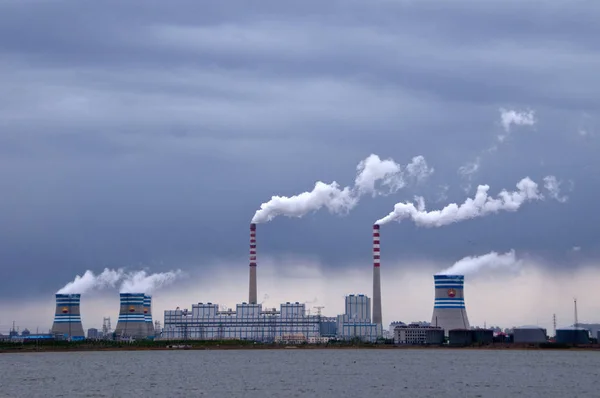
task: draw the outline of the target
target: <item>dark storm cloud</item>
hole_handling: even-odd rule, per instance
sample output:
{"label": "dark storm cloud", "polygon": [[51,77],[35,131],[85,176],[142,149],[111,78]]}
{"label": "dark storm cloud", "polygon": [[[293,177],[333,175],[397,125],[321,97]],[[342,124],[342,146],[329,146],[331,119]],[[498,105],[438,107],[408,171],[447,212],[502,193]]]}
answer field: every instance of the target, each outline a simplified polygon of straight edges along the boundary
{"label": "dark storm cloud", "polygon": [[[317,255],[335,267],[356,259],[368,263],[370,224],[390,211],[396,201],[412,199],[413,193],[425,194],[430,209],[445,184],[450,186],[447,201],[464,201],[457,168],[481,155],[481,167],[471,183],[490,183],[493,195],[528,175],[538,182],[549,173],[574,183],[569,202],[532,204],[518,213],[497,216],[437,230],[421,230],[407,224],[386,226],[388,256],[429,257],[444,260],[493,250],[524,249],[558,256],[576,245],[589,252],[599,228],[588,216],[598,187],[597,135],[598,82],[595,76],[600,66],[598,46],[600,6],[594,2],[457,1],[449,3],[422,1],[259,2],[250,6],[245,2],[181,2],[0,1],[0,210],[0,264],[11,276],[0,280],[2,292],[52,292],[88,268],[147,265],[156,270],[204,266],[215,258],[245,258],[247,245],[247,224],[260,203],[277,194],[290,195],[311,189],[317,179],[351,185],[356,164],[372,152],[405,164],[413,156],[422,153],[437,171],[428,183],[388,198],[365,199],[349,217],[339,218],[321,212],[301,220],[279,219],[260,228],[262,252]],[[539,123],[531,128],[517,128],[495,152],[485,153],[502,130],[499,113],[499,108],[534,109]]]}

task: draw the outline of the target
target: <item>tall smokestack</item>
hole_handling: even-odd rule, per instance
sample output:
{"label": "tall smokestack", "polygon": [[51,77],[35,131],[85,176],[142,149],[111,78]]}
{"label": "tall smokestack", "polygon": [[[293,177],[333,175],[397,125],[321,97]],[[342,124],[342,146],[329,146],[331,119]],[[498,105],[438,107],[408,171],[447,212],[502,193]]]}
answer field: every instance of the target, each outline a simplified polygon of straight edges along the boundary
{"label": "tall smokestack", "polygon": [[470,327],[465,307],[464,290],[464,275],[434,275],[435,291],[435,296],[434,307],[431,324],[434,326],[438,326],[445,330],[445,334],[448,335],[449,331],[455,329],[469,329]]}
{"label": "tall smokestack", "polygon": [[380,226],[376,224],[373,227],[373,299],[372,322],[376,324],[382,324],[381,290],[380,271]]}
{"label": "tall smokestack", "polygon": [[256,224],[251,222],[250,227],[250,246],[249,279],[249,304],[257,304],[257,280],[256,269],[257,265],[256,258]]}
{"label": "tall smokestack", "polygon": [[80,294],[56,294],[56,307],[54,321],[52,328],[52,333],[55,335],[60,335],[68,339],[82,339],[85,337],[81,321],[80,310]]}
{"label": "tall smokestack", "polygon": [[124,337],[131,337],[137,339],[144,339],[148,337],[148,329],[146,325],[146,321],[144,311],[145,297],[147,296],[143,293],[120,293],[120,309],[118,321],[115,333],[117,338]]}

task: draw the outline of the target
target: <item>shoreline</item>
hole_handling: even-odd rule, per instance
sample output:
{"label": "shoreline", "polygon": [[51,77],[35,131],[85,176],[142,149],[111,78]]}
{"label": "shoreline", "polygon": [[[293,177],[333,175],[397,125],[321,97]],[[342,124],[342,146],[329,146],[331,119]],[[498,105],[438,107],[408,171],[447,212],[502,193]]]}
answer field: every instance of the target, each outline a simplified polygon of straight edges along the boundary
{"label": "shoreline", "polygon": [[512,344],[472,346],[439,346],[435,345],[429,346],[401,345],[351,345],[343,346],[321,345],[263,345],[245,344],[239,345],[235,344],[227,345],[206,345],[198,344],[166,346],[143,346],[129,345],[100,347],[96,346],[37,346],[33,345],[22,345],[8,348],[4,347],[0,348],[0,354],[19,353],[85,352],[145,351],[182,351],[219,350],[284,350],[288,349],[301,350],[430,350],[434,349],[449,350],[468,350],[472,351],[483,350],[510,350],[533,351],[600,351],[600,345],[578,346],[545,346],[521,344],[516,345]]}

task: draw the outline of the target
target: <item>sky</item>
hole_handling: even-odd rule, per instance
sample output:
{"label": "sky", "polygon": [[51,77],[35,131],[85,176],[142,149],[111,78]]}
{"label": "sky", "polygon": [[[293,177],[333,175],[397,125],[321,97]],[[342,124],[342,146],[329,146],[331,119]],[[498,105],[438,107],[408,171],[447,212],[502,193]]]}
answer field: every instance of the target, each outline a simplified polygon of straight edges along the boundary
{"label": "sky", "polygon": [[[592,1],[454,1],[366,0],[282,2],[163,2],[0,0],[0,295],[0,333],[15,319],[21,326],[48,328],[52,322],[53,294],[86,270],[99,274],[105,268],[153,273],[178,272],[179,278],[155,292],[155,312],[206,300],[230,306],[247,299],[248,226],[256,211],[273,196],[290,196],[312,191],[317,181],[354,190],[358,164],[373,154],[403,166],[405,184],[391,191],[363,193],[351,209],[335,213],[324,207],[297,217],[279,216],[258,225],[259,294],[272,307],[283,301],[319,302],[330,316],[342,311],[344,293],[370,293],[371,225],[394,210],[396,203],[424,203],[428,212],[475,197],[478,185],[487,185],[489,197],[517,190],[516,184],[527,176],[537,184],[543,199],[527,200],[511,211],[499,211],[433,228],[405,219],[381,225],[384,321],[429,319],[433,300],[432,275],[466,257],[515,251],[521,273],[480,270],[467,279],[467,293],[475,295],[470,311],[478,322],[548,324],[553,313],[565,321],[572,318],[572,298],[578,295],[580,310],[591,323],[600,296],[591,285],[599,265],[597,202],[600,186],[598,69],[600,4]],[[119,287],[89,292],[89,325],[100,326],[103,316],[116,317]],[[408,165],[415,156],[423,156],[433,172],[421,180],[410,178]],[[511,310],[488,294],[492,286],[519,300]],[[533,309],[545,302],[542,316]],[[536,286],[556,286],[552,293]],[[543,301],[550,293],[561,299]]]}

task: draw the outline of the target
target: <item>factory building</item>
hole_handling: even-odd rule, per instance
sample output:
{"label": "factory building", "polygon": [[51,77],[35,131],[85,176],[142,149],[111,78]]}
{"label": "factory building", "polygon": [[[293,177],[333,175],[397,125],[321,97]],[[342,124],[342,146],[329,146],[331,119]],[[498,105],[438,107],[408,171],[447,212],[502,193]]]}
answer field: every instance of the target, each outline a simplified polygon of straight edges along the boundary
{"label": "factory building", "polygon": [[369,297],[360,293],[359,295],[349,295],[345,297],[345,314],[338,315],[337,320],[337,336],[339,339],[346,340],[358,339],[367,342],[374,342],[383,335],[382,324],[373,323],[371,319],[371,301]]}
{"label": "factory building", "polygon": [[120,293],[120,309],[118,321],[115,331],[117,338],[122,339],[144,339],[148,337],[148,329],[144,312],[144,308],[146,295],[143,293]]}
{"label": "factory building", "polygon": [[394,343],[404,345],[439,345],[443,344],[445,339],[444,330],[438,327],[430,326],[425,326],[417,324],[410,324],[408,325],[397,325],[394,329]]}
{"label": "factory building", "polygon": [[316,315],[306,315],[305,304],[288,302],[280,305],[279,311],[274,308],[263,309],[262,304],[237,304],[235,310],[220,311],[217,304],[209,303],[200,303],[192,305],[192,311],[178,309],[165,311],[164,325],[161,339],[177,340],[182,339],[215,340],[229,339],[250,340],[264,342],[284,342],[288,343],[309,342],[318,342],[321,337],[321,331],[330,335],[335,335],[335,319]]}
{"label": "factory building", "polygon": [[546,329],[536,326],[522,326],[513,329],[513,342],[518,344],[519,343],[536,344],[543,343],[547,342],[547,333]]}
{"label": "factory building", "polygon": [[586,329],[578,327],[572,327],[570,328],[564,328],[556,330],[556,342],[561,344],[578,345],[585,345],[590,343],[589,331]]}
{"label": "factory building", "polygon": [[434,275],[435,295],[434,307],[431,324],[433,326],[440,327],[445,330],[447,336],[450,330],[457,329],[468,329],[470,328],[465,306],[464,291],[464,275]]}
{"label": "factory building", "polygon": [[55,315],[53,325],[51,330],[52,334],[61,338],[73,340],[81,340],[85,338],[84,330],[81,323],[80,306],[80,294],[55,294],[56,304]]}

